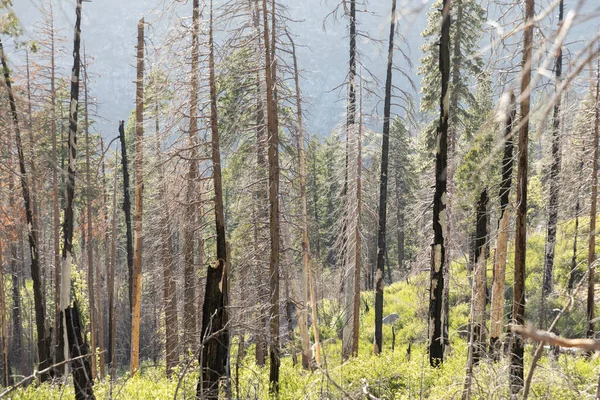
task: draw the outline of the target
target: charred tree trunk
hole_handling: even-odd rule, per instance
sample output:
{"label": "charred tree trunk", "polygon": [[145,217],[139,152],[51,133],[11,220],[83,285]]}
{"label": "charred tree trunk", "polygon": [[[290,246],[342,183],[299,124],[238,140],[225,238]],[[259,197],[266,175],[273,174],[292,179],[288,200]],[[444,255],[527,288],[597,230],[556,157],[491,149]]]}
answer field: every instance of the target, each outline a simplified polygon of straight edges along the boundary
{"label": "charred tree trunk", "polygon": [[445,346],[444,319],[448,316],[444,315],[445,306],[443,297],[444,287],[449,283],[444,281],[445,250],[444,233],[444,226],[446,219],[446,181],[447,163],[449,106],[447,97],[450,71],[450,8],[451,0],[443,0],[442,19],[439,56],[439,67],[441,78],[440,116],[437,131],[437,138],[435,172],[436,176],[435,190],[433,204],[433,219],[434,241],[432,246],[431,255],[429,322],[429,358],[431,366],[439,366],[443,361]]}
{"label": "charred tree trunk", "polygon": [[202,369],[197,388],[197,398],[217,399],[219,395],[219,379],[225,376],[228,361],[229,347],[228,314],[227,310],[228,300],[228,270],[229,265],[225,231],[225,225],[219,139],[217,107],[217,96],[213,41],[213,10],[211,1],[210,5],[209,40],[209,70],[210,104],[211,150],[213,166],[213,179],[215,199],[215,218],[217,259],[214,264],[208,266],[207,271],[206,285],[202,315],[202,327],[200,364]]}
{"label": "charred tree trunk", "polygon": [[[554,262],[556,239],[556,235],[558,216],[558,205],[559,185],[558,178],[561,167],[560,136],[560,125],[561,95],[560,91],[562,68],[562,47],[558,46],[555,61],[555,89],[557,98],[554,105],[553,116],[552,145],[552,160],[549,179],[549,212],[547,226],[547,235],[545,252],[544,270],[542,292],[542,304],[545,305],[545,300],[553,290]],[[558,23],[560,32],[564,11],[564,2],[561,0],[559,4],[559,18]],[[545,321],[541,328],[545,328],[546,311],[544,306],[542,306],[542,321]]]}
{"label": "charred tree trunk", "polygon": [[[4,72],[4,82],[8,93],[10,108],[17,149],[22,190],[24,202],[27,225],[29,247],[31,258],[31,274],[33,282],[34,302],[37,339],[37,350],[40,370],[46,370],[53,363],[50,355],[51,339],[45,313],[42,274],[39,257],[37,233],[34,226],[34,213],[24,155],[19,124],[19,120],[14,93],[13,93],[9,70],[2,43],[0,40],[0,56],[1,62]],[[47,372],[40,375],[41,381],[45,381],[50,377]]]}
{"label": "charred tree trunk", "polygon": [[383,281],[385,262],[386,240],[387,207],[388,168],[391,101],[392,73],[393,63],[394,38],[396,5],[396,0],[392,0],[392,5],[388,53],[386,81],[385,87],[384,116],[381,160],[379,200],[377,255],[377,270],[375,282],[375,334],[374,353],[379,354],[382,350],[382,332],[384,281]]}
{"label": "charred tree trunk", "polygon": [[504,321],[504,301],[506,268],[510,213],[509,208],[509,200],[512,181],[513,165],[514,161],[513,152],[514,147],[513,140],[513,125],[515,121],[516,113],[515,96],[511,90],[510,97],[510,102],[507,106],[505,117],[504,150],[501,169],[501,174],[502,180],[499,194],[500,204],[500,215],[498,221],[498,234],[495,253],[492,286],[492,295],[490,317],[490,351],[494,359],[497,359],[501,350],[501,345],[499,341],[503,331]]}
{"label": "charred tree trunk", "polygon": [[486,254],[487,238],[487,208],[488,198],[487,191],[483,189],[477,204],[475,250],[475,264],[473,284],[474,284],[473,309],[471,318],[472,336],[472,363],[476,365],[485,354],[486,312],[486,276],[487,258]]}
{"label": "charred tree trunk", "polygon": [[[526,0],[525,9],[525,24],[523,42],[523,55],[521,79],[520,106],[521,123],[519,128],[518,145],[518,152],[517,199],[515,246],[514,281],[512,319],[512,323],[518,325],[524,325],[525,303],[525,274],[527,234],[526,230],[528,158],[528,144],[530,101],[530,91],[534,9],[534,0]],[[517,394],[523,386],[523,363],[524,343],[521,335],[515,334],[512,339],[510,353],[510,376],[511,394]]]}
{"label": "charred tree trunk", "polygon": [[135,202],[136,202],[134,231],[135,235],[134,240],[134,255],[132,289],[131,342],[131,350],[130,371],[132,375],[138,370],[139,366],[140,309],[141,305],[142,250],[143,234],[142,230],[143,198],[143,114],[144,100],[143,96],[144,62],[144,17],[138,23],[137,68],[136,93],[136,124],[135,128],[136,134],[135,175]]}
{"label": "charred tree trunk", "polygon": [[[84,342],[80,317],[77,303],[71,306],[70,294],[71,284],[71,265],[74,257],[73,252],[74,214],[73,206],[75,191],[75,178],[78,112],[80,67],[81,63],[80,55],[81,17],[82,0],[77,0],[73,55],[74,61],[72,71],[68,147],[68,160],[65,209],[64,210],[62,262],[60,306],[61,310],[61,339],[64,346],[64,359],[79,357],[89,354],[89,348]],[[87,400],[94,399],[89,358],[85,357],[75,359],[71,363],[76,400]]]}
{"label": "charred tree trunk", "polygon": [[123,189],[124,193],[123,202],[123,210],[125,215],[126,235],[126,248],[128,272],[128,296],[130,308],[130,313],[132,309],[132,287],[134,250],[133,249],[133,238],[131,218],[130,180],[129,169],[129,161],[127,155],[127,147],[125,139],[124,121],[123,120],[119,122],[119,135],[121,147],[121,159],[123,179]]}

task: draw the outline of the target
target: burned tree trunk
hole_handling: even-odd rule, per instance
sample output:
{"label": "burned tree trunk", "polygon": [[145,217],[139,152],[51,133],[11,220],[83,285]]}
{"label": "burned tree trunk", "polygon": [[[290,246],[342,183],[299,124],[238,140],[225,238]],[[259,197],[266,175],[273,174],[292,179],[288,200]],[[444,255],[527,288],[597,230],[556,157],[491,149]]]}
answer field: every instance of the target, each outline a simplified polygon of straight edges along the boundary
{"label": "burned tree trunk", "polygon": [[487,290],[486,283],[486,276],[487,258],[486,254],[487,238],[487,208],[488,198],[487,191],[483,190],[477,203],[476,224],[475,253],[475,266],[473,284],[474,283],[473,310],[471,318],[473,355],[472,360],[473,364],[477,364],[485,352],[486,314],[486,294]]}
{"label": "burned tree trunk", "polygon": [[136,95],[136,126],[135,124],[136,138],[135,171],[135,202],[136,202],[134,231],[135,235],[134,242],[134,257],[132,283],[132,297],[131,332],[131,350],[130,371],[132,375],[139,369],[139,350],[141,294],[142,242],[143,236],[142,227],[143,201],[142,203],[143,189],[143,110],[144,105],[143,101],[144,57],[144,17],[138,22],[137,66]]}
{"label": "burned tree trunk", "polygon": [[386,81],[385,88],[383,133],[380,175],[378,229],[377,238],[377,270],[375,282],[375,334],[374,353],[379,354],[382,350],[382,328],[384,283],[383,278],[384,274],[386,245],[387,203],[388,171],[389,143],[391,102],[392,75],[395,25],[396,0],[392,0],[392,5],[389,40]]}
{"label": "burned tree trunk", "polygon": [[121,147],[121,159],[123,179],[123,189],[124,193],[123,202],[123,210],[125,215],[126,235],[126,248],[128,272],[128,296],[130,308],[130,313],[132,308],[132,285],[134,252],[133,247],[133,238],[131,218],[130,180],[129,169],[129,163],[127,155],[127,147],[125,139],[124,121],[123,120],[119,122],[119,135]]}
{"label": "burned tree trunk", "polygon": [[[558,216],[558,205],[559,185],[558,178],[561,167],[560,136],[560,132],[561,92],[560,92],[562,68],[562,48],[560,45],[557,50],[555,62],[555,89],[557,98],[554,105],[553,116],[552,145],[552,160],[549,179],[549,212],[547,224],[547,235],[545,253],[542,293],[542,304],[545,304],[545,299],[553,291],[554,262]],[[558,23],[560,31],[563,19],[564,9],[564,2],[561,0],[559,4],[559,18]],[[544,305],[541,309],[543,322],[545,326],[546,311]]]}
{"label": "burned tree trunk", "polygon": [[[519,128],[518,143],[518,157],[517,194],[516,202],[518,206],[516,214],[515,253],[512,323],[518,325],[524,325],[525,303],[525,274],[527,234],[526,229],[527,195],[528,144],[530,101],[530,91],[534,9],[534,0],[526,0],[525,9],[525,19],[526,25],[524,29],[523,46],[523,55],[521,79],[520,106],[521,123]],[[510,352],[510,376],[511,394],[517,394],[523,386],[523,363],[524,343],[522,337],[517,334],[513,334]]]}
{"label": "burned tree trunk", "polygon": [[64,346],[64,359],[75,358],[71,363],[76,400],[89,400],[95,398],[93,393],[90,364],[88,357],[80,358],[90,352],[84,341],[80,317],[77,302],[72,307],[70,298],[71,286],[71,265],[73,258],[74,211],[73,207],[75,191],[75,178],[79,89],[79,81],[81,60],[80,56],[81,16],[82,0],[77,0],[73,57],[74,61],[72,72],[68,148],[68,163],[65,207],[64,211],[62,263],[60,304],[61,308],[61,339]]}
{"label": "burned tree trunk", "polygon": [[506,109],[506,116],[504,139],[504,150],[501,169],[501,174],[502,180],[499,194],[500,202],[500,215],[498,221],[498,229],[494,262],[491,302],[490,319],[490,351],[493,357],[497,359],[501,350],[499,341],[503,330],[504,322],[504,301],[506,266],[510,216],[509,205],[510,190],[512,183],[513,164],[514,160],[513,153],[513,126],[516,114],[515,96],[511,90],[509,103]]}
{"label": "burned tree trunk", "polygon": [[435,190],[433,204],[433,221],[434,239],[431,252],[431,257],[429,319],[429,358],[431,366],[439,366],[443,361],[445,347],[444,318],[448,318],[444,313],[445,308],[443,296],[444,288],[448,283],[444,281],[445,248],[444,235],[444,226],[446,219],[446,181],[447,163],[449,106],[447,96],[450,71],[450,8],[451,0],[443,0],[442,19],[439,56],[439,67],[441,78],[440,116],[437,131],[437,138],[435,172],[436,176]]}
{"label": "burned tree trunk", "polygon": [[213,168],[214,199],[217,259],[214,264],[208,266],[202,317],[201,353],[199,362],[202,369],[197,388],[197,398],[219,399],[219,379],[225,375],[229,351],[228,315],[227,311],[228,299],[228,254],[226,240],[220,153],[217,108],[217,91],[215,77],[215,69],[213,39],[213,10],[211,1],[210,5],[209,38],[209,69],[210,107],[211,149]]}
{"label": "burned tree trunk", "polygon": [[[0,40],[0,57],[3,70],[4,81],[8,94],[10,106],[10,112],[12,120],[18,157],[21,183],[27,224],[28,239],[31,259],[31,274],[33,282],[34,302],[37,339],[37,350],[40,370],[45,370],[51,365],[52,361],[50,354],[51,339],[45,313],[42,273],[39,258],[37,233],[34,227],[34,213],[24,155],[20,132],[18,112],[10,78],[10,74],[2,43]],[[41,380],[44,381],[50,377],[47,371],[41,375]]]}

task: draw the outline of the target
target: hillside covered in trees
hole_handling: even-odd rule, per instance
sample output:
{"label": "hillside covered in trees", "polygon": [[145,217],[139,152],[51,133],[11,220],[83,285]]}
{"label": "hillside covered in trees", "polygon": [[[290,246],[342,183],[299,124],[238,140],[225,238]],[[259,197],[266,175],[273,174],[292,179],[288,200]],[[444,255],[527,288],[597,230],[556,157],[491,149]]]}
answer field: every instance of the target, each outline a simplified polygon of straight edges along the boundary
{"label": "hillside covered in trees", "polygon": [[456,399],[600,399],[599,279],[597,275],[598,156],[600,132],[600,7],[595,0],[374,0],[143,0],[0,0],[0,398],[21,399]]}

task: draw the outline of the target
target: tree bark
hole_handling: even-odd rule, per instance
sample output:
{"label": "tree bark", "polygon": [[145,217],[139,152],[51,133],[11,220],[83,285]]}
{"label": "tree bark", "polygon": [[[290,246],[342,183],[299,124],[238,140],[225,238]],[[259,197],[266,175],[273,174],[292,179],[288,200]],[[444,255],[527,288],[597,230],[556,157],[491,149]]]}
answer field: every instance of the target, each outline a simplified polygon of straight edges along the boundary
{"label": "tree bark", "polygon": [[269,380],[270,384],[269,391],[275,395],[279,392],[280,345],[279,340],[279,263],[280,253],[279,188],[279,168],[278,147],[279,143],[277,105],[276,72],[275,49],[275,0],[271,4],[272,21],[271,32],[271,39],[269,39],[269,30],[267,6],[267,0],[263,0],[262,4],[263,12],[263,37],[265,48],[265,68],[268,140],[269,188],[269,203],[270,249],[269,275],[270,295],[270,338],[269,349],[270,367]]}
{"label": "tree bark", "polygon": [[119,122],[119,135],[121,146],[121,159],[123,178],[123,192],[124,190],[123,210],[125,215],[126,235],[126,248],[128,272],[128,295],[130,310],[132,310],[132,298],[133,294],[132,290],[133,278],[133,261],[134,257],[132,225],[131,220],[130,178],[129,171],[129,161],[127,155],[127,147],[125,139],[124,121],[123,120]]}
{"label": "tree bark", "polygon": [[486,189],[481,192],[480,198],[477,204],[475,249],[475,258],[474,283],[473,312],[471,318],[471,324],[473,332],[472,336],[473,356],[473,364],[477,364],[485,354],[486,314],[486,275],[487,259],[486,255],[487,229],[487,209],[488,197]]}
{"label": "tree bark", "polygon": [[202,313],[202,349],[199,361],[202,369],[197,388],[197,398],[217,399],[219,395],[219,379],[225,376],[229,353],[228,311],[228,271],[229,265],[225,231],[225,225],[219,139],[217,107],[217,97],[213,41],[213,9],[211,0],[210,5],[209,38],[209,70],[210,104],[211,151],[213,166],[213,179],[215,199],[215,218],[217,258],[214,264],[208,266],[207,271],[205,295]]}
{"label": "tree bark", "polygon": [[135,200],[136,204],[134,226],[134,255],[132,287],[131,344],[131,350],[130,371],[133,376],[139,367],[139,352],[141,289],[142,259],[142,250],[143,234],[142,230],[143,198],[143,114],[144,100],[143,96],[144,64],[144,17],[138,23],[137,68],[136,93],[136,124],[135,128],[136,134],[135,175]]}
{"label": "tree bark", "polygon": [[500,215],[498,221],[498,234],[495,253],[493,274],[490,317],[490,351],[495,359],[497,359],[501,350],[500,341],[500,337],[503,331],[504,321],[504,302],[505,282],[510,215],[509,204],[510,191],[512,183],[513,165],[514,161],[513,152],[514,145],[513,134],[513,125],[515,121],[516,113],[515,97],[512,91],[510,93],[510,102],[507,106],[505,113],[505,117],[504,150],[501,169],[501,175],[502,179],[499,193],[500,205]]}
{"label": "tree bark", "polygon": [[[2,43],[0,40],[0,54],[1,62],[4,72],[4,82],[8,93],[10,108],[17,149],[22,190],[27,224],[28,238],[31,260],[31,274],[33,282],[34,302],[37,339],[37,350],[40,370],[45,370],[51,365],[52,361],[50,354],[51,340],[45,314],[43,287],[41,266],[39,258],[37,233],[34,224],[34,213],[24,155],[20,132],[19,121],[15,97],[12,88],[8,66]],[[40,375],[41,381],[46,381],[49,377],[49,373],[47,372]]]}
{"label": "tree bark", "polygon": [[[559,193],[559,185],[558,178],[561,167],[560,136],[560,128],[561,92],[560,92],[562,68],[562,47],[559,45],[555,58],[555,89],[557,98],[554,105],[553,116],[552,145],[552,160],[549,179],[549,212],[547,224],[547,236],[545,249],[544,270],[542,292],[542,319],[544,323],[541,329],[545,328],[546,320],[545,300],[553,289],[555,247],[556,243],[556,234],[558,217]],[[564,2],[561,0],[559,4],[559,9],[558,30],[560,31],[564,13]]]}
{"label": "tree bark", "polygon": [[396,0],[392,0],[392,5],[389,40],[386,81],[385,88],[383,133],[380,176],[378,228],[377,241],[377,267],[375,287],[375,334],[374,353],[379,354],[382,350],[382,331],[384,282],[383,278],[384,274],[385,261],[386,241],[387,207],[388,167],[391,99],[392,76],[395,24]]}
{"label": "tree bark", "polygon": [[443,0],[442,19],[439,56],[439,68],[441,75],[440,115],[437,131],[436,161],[435,166],[436,179],[433,206],[433,221],[434,239],[431,252],[429,322],[429,358],[431,366],[439,366],[443,361],[445,347],[444,320],[444,286],[448,284],[444,278],[445,250],[444,233],[446,221],[446,177],[447,165],[449,105],[447,97],[450,68],[450,10],[451,0]]}
{"label": "tree bark", "polygon": [[[81,60],[80,56],[81,18],[82,0],[77,0],[73,55],[74,59],[72,71],[68,145],[67,149],[68,159],[65,208],[64,210],[62,262],[60,303],[61,309],[61,340],[64,347],[64,360],[89,354],[89,349],[83,340],[82,328],[77,302],[72,307],[70,298],[71,286],[71,264],[73,260],[73,248],[74,214],[73,207],[75,191],[76,153],[80,70]],[[87,400],[94,399],[89,358],[77,358],[71,362],[76,400]]]}
{"label": "tree bark", "polygon": [[[528,144],[530,101],[530,93],[534,8],[534,0],[526,0],[525,9],[525,24],[523,42],[523,55],[521,79],[520,106],[521,123],[519,128],[518,143],[519,154],[518,159],[517,193],[516,203],[518,204],[516,215],[515,254],[513,299],[512,320],[514,325],[523,325],[525,310],[525,273],[527,234],[526,229],[528,165]],[[511,394],[517,394],[523,386],[523,363],[524,343],[522,337],[517,334],[513,334],[510,352],[510,378]]]}

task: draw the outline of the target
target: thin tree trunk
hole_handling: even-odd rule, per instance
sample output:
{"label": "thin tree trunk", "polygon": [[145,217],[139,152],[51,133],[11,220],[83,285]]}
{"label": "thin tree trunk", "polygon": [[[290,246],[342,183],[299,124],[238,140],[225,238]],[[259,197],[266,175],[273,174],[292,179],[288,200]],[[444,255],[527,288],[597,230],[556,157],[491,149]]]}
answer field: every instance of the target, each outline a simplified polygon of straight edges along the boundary
{"label": "thin tree trunk", "polygon": [[310,340],[308,329],[308,320],[309,290],[308,277],[311,266],[311,260],[307,210],[306,179],[306,158],[304,144],[305,140],[304,138],[302,104],[295,44],[288,32],[286,32],[292,46],[292,54],[294,70],[294,75],[296,95],[296,107],[298,122],[298,148],[299,168],[300,194],[302,222],[302,280],[301,284],[302,290],[302,303],[298,312],[298,324],[302,345],[302,362],[303,368],[308,369],[312,360]]}
{"label": "thin tree trunk", "polygon": [[[100,272],[100,268],[96,268],[96,292],[98,308],[98,340],[99,356],[98,358],[100,370],[100,379],[104,379],[106,372],[105,362],[106,358],[104,336],[104,327],[102,285],[102,276]],[[106,175],[104,155],[104,142],[102,138],[100,138],[101,150],[102,157],[101,161],[102,183],[102,212],[104,220],[103,228],[104,238],[104,261],[105,273],[108,274],[110,269],[109,256],[109,237],[108,224],[109,226],[106,186]]]}
{"label": "thin tree trunk", "polygon": [[347,105],[345,171],[344,184],[342,191],[342,196],[345,203],[344,208],[342,235],[342,245],[341,256],[345,276],[343,282],[345,294],[342,346],[342,359],[348,359],[352,354],[352,339],[354,335],[354,307],[355,287],[354,278],[357,265],[355,257],[356,251],[351,251],[350,246],[354,241],[355,232],[351,228],[350,218],[355,219],[357,210],[355,205],[356,195],[353,190],[355,186],[350,186],[350,173],[355,174],[357,170],[354,165],[350,165],[351,161],[350,156],[351,146],[356,139],[355,135],[356,113],[356,90],[355,86],[356,72],[356,5],[355,0],[350,0],[349,27],[349,62],[348,85],[348,100]]}
{"label": "thin tree trunk", "polygon": [[[548,296],[553,291],[554,263],[557,225],[558,217],[558,208],[559,184],[558,179],[561,167],[560,136],[560,128],[561,92],[560,92],[562,68],[562,47],[559,46],[555,57],[555,89],[557,98],[554,105],[553,116],[552,145],[552,160],[549,179],[549,212],[547,224],[547,236],[545,249],[544,270],[542,292],[542,309],[541,311],[543,324],[541,329],[544,329],[546,324],[546,316],[545,301]],[[564,2],[561,0],[559,4],[559,9],[558,30],[560,31],[564,13]]]}
{"label": "thin tree trunk", "polygon": [[219,139],[217,107],[217,96],[213,41],[213,9],[211,0],[210,5],[209,38],[209,70],[210,104],[211,150],[213,169],[213,177],[215,206],[216,250],[217,260],[207,268],[206,287],[202,315],[202,349],[199,361],[202,369],[197,388],[197,398],[217,399],[219,395],[219,379],[225,376],[228,362],[229,350],[228,311],[228,272],[229,264],[226,240]]}
{"label": "thin tree trunk", "polygon": [[[457,113],[455,112],[449,121],[448,130],[448,153],[447,180],[446,207],[446,228],[444,233],[447,239],[445,260],[444,265],[444,282],[450,283],[450,266],[452,258],[453,242],[452,238],[453,226],[453,207],[452,203],[454,199],[454,176],[456,167],[455,152],[458,127],[460,123]],[[452,47],[453,53],[451,61],[452,79],[450,94],[450,109],[453,110],[458,110],[459,104],[459,92],[458,88],[461,83],[461,41],[463,37],[463,0],[454,0],[453,8],[456,10],[456,18],[454,22],[454,31]],[[444,306],[443,315],[443,326],[444,344],[449,345],[449,297],[450,293],[449,284],[445,284],[443,294],[443,302]]]}
{"label": "thin tree trunk", "polygon": [[499,195],[501,212],[498,221],[498,234],[495,253],[493,274],[491,307],[490,314],[490,351],[494,359],[498,359],[501,349],[499,340],[503,330],[504,322],[504,301],[506,266],[509,231],[510,212],[509,207],[509,199],[512,182],[513,165],[514,161],[513,152],[513,126],[516,115],[515,95],[511,90],[510,95],[510,102],[507,106],[505,117],[504,150],[501,169],[502,180]]}
{"label": "thin tree trunk", "polygon": [[173,271],[175,267],[173,259],[173,249],[169,207],[167,199],[167,188],[161,154],[161,142],[159,136],[159,124],[158,105],[156,108],[156,121],[157,152],[159,180],[159,197],[162,204],[163,210],[161,226],[161,236],[162,240],[161,247],[163,266],[163,304],[165,316],[165,347],[166,369],[167,376],[171,376],[173,370],[179,362],[179,336],[178,321],[176,281],[173,276]]}
{"label": "thin tree trunk", "polygon": [[[111,241],[110,264],[107,283],[108,289],[108,302],[109,324],[108,363],[110,364],[111,386],[116,377],[116,355],[115,351],[116,347],[116,313],[115,290],[115,276],[116,254],[116,244],[118,232],[117,228],[117,177],[118,153],[115,151],[115,164],[113,170],[113,194],[111,230]],[[122,133],[122,124],[120,124],[120,130]]]}
{"label": "thin tree trunk", "polygon": [[487,207],[488,199],[487,190],[482,190],[477,206],[476,236],[475,241],[475,255],[474,286],[473,311],[471,317],[471,325],[473,333],[472,344],[473,348],[472,357],[473,364],[477,364],[485,354],[486,312],[486,275],[487,259],[486,255],[487,229]]}
{"label": "thin tree trunk", "polygon": [[[404,248],[405,240],[405,219],[403,199],[400,194],[401,188],[400,177],[400,173],[397,169],[395,172],[396,194],[397,207],[396,211],[397,225],[397,243],[398,271],[403,274],[404,270],[404,266],[405,252]],[[408,271],[406,271],[407,275],[408,277]]]}
{"label": "thin tree trunk", "polygon": [[588,281],[587,304],[588,329],[586,336],[593,339],[595,332],[594,314],[595,300],[595,264],[596,260],[595,251],[596,220],[598,182],[598,152],[599,136],[600,114],[600,63],[599,61],[598,76],[596,87],[595,110],[595,117],[593,147],[592,172],[591,194],[590,209],[590,221],[588,241]]}
{"label": "thin tree trunk", "polygon": [[443,0],[442,21],[439,56],[439,68],[441,75],[440,115],[437,131],[437,138],[435,172],[436,176],[435,191],[433,203],[433,222],[434,238],[431,253],[429,320],[429,358],[431,366],[439,366],[443,361],[445,347],[444,322],[444,311],[445,307],[443,298],[444,286],[448,284],[444,278],[445,251],[444,230],[444,225],[446,218],[446,176],[447,162],[449,105],[447,99],[448,85],[450,69],[450,8],[451,0]]}
{"label": "thin tree trunk", "polygon": [[[530,94],[534,8],[534,0],[526,0],[525,9],[525,19],[526,27],[524,28],[520,102],[520,113],[522,121],[519,128],[518,147],[519,154],[518,159],[517,193],[516,202],[518,206],[516,216],[515,253],[512,323],[518,325],[524,325],[525,303],[525,275],[527,235],[526,228],[527,198],[528,138],[529,128]],[[514,333],[511,343],[510,378],[511,394],[517,394],[523,386],[523,364],[524,342],[520,335]]]}
{"label": "thin tree trunk", "polygon": [[579,223],[580,203],[580,194],[584,162],[580,160],[579,167],[579,178],[577,182],[576,193],[575,216],[574,238],[573,243],[573,255],[571,259],[570,271],[569,276],[568,286],[567,286],[569,293],[573,290],[574,286],[575,278],[575,274],[577,267],[577,258],[578,236]]}
{"label": "thin tree trunk", "polygon": [[279,144],[277,106],[275,45],[275,0],[272,1],[271,8],[272,16],[271,39],[269,39],[269,30],[267,6],[267,0],[263,0],[262,4],[263,12],[263,36],[265,48],[265,69],[268,136],[269,189],[269,210],[270,242],[271,246],[269,268],[270,298],[270,341],[269,346],[270,368],[269,380],[271,393],[276,395],[279,391],[280,346],[279,341],[279,265],[280,252],[279,201],[279,169],[278,148]]}
{"label": "thin tree trunk", "polygon": [[95,399],[92,384],[90,363],[88,357],[81,358],[81,356],[89,354],[89,349],[83,338],[81,323],[77,301],[72,307],[70,298],[71,286],[71,265],[73,261],[73,245],[74,217],[73,206],[75,191],[75,178],[76,156],[78,110],[80,69],[81,61],[80,56],[81,18],[82,0],[77,1],[73,52],[74,60],[72,71],[68,146],[67,150],[68,156],[68,169],[66,188],[66,199],[64,213],[63,236],[64,241],[62,252],[61,294],[60,298],[61,314],[61,339],[64,346],[64,359],[75,358],[71,363],[76,400],[88,400]]}
{"label": "thin tree trunk", "polygon": [[380,176],[378,229],[377,242],[377,269],[375,283],[375,334],[374,353],[379,354],[382,350],[382,334],[384,275],[386,243],[387,201],[388,171],[389,142],[392,76],[395,22],[396,4],[396,0],[392,0],[392,5],[386,78],[384,108],[384,117]]}
{"label": "thin tree trunk", "polygon": [[[91,349],[95,351],[96,347],[96,332],[97,316],[94,292],[95,287],[94,278],[94,270],[93,233],[92,210],[91,170],[90,165],[90,149],[88,103],[88,83],[86,54],[84,46],[83,74],[84,106],[85,119],[84,122],[86,165],[85,163],[87,185],[86,190],[87,230],[87,258],[88,267],[87,276],[89,305],[90,331],[90,343]],[[95,379],[97,370],[96,367],[96,356],[91,356],[91,370],[92,374],[91,378]]]}
{"label": "thin tree trunk", "polygon": [[191,81],[189,121],[189,134],[190,157],[186,188],[186,216],[187,222],[184,228],[184,241],[183,245],[184,261],[184,313],[183,317],[184,329],[184,343],[186,352],[195,352],[197,340],[197,326],[196,317],[198,310],[196,299],[196,286],[197,276],[194,263],[194,237],[197,226],[197,198],[196,187],[198,178],[197,141],[198,80],[199,68],[199,54],[198,43],[200,11],[199,6],[199,0],[193,0],[192,40]]}
{"label": "thin tree trunk", "polygon": [[[21,179],[21,183],[27,223],[28,237],[31,259],[31,274],[33,282],[34,301],[37,339],[37,350],[40,370],[45,370],[51,365],[52,361],[50,354],[51,340],[45,314],[45,308],[43,302],[43,288],[41,268],[39,260],[37,232],[34,228],[34,214],[24,156],[15,97],[13,92],[6,58],[1,40],[0,40],[0,55],[2,66],[4,70],[4,81],[8,94],[11,114],[17,149]],[[41,381],[45,381],[50,377],[47,372],[40,375]]]}
{"label": "thin tree trunk", "polygon": [[139,367],[139,347],[140,325],[142,258],[142,243],[143,239],[142,224],[143,204],[142,200],[143,192],[143,116],[144,99],[143,97],[144,61],[144,17],[138,23],[137,68],[136,93],[136,124],[135,128],[136,134],[135,175],[135,200],[136,204],[134,226],[134,256],[132,293],[133,297],[132,301],[131,330],[131,350],[130,371],[133,376]]}
{"label": "thin tree trunk", "polygon": [[[60,236],[60,218],[58,192],[58,170],[57,147],[57,131],[56,126],[57,122],[56,109],[56,96],[55,77],[56,73],[55,60],[55,50],[54,21],[52,4],[50,1],[49,8],[51,25],[50,30],[51,51],[50,58],[51,67],[50,84],[51,108],[51,125],[52,163],[53,210],[52,212],[53,224],[52,228],[54,244],[54,265],[55,277],[54,306],[55,317],[53,345],[54,349],[54,364],[63,361],[61,355],[63,355],[59,348],[60,314],[60,277],[61,273]],[[56,372],[61,373],[57,368]]]}

